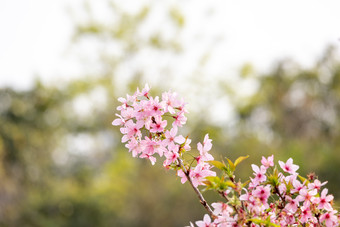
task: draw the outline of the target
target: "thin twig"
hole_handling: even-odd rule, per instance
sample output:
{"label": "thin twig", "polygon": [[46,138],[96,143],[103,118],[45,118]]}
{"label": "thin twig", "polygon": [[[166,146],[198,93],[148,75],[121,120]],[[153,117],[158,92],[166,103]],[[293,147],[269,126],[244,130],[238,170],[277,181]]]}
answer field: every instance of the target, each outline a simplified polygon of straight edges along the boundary
{"label": "thin twig", "polygon": [[186,177],[188,181],[194,190],[198,197],[200,201],[200,202],[208,212],[210,216],[214,218],[216,216],[213,213],[213,212],[209,205],[206,201],[201,193],[198,189],[198,188],[193,185],[191,178],[189,174],[190,174],[189,170],[186,169],[183,164],[182,160],[179,158],[177,158],[178,161],[180,166]]}

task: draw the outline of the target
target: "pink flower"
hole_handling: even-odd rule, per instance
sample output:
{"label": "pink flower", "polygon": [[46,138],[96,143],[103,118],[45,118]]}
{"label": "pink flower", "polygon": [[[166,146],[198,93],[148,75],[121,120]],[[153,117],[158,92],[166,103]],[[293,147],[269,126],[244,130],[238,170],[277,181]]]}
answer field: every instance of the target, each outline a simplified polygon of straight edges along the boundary
{"label": "pink flower", "polygon": [[156,161],[156,158],[151,155],[144,153],[142,154],[138,157],[148,159],[150,160],[152,165],[154,165]]}
{"label": "pink flower", "polygon": [[309,219],[312,219],[313,217],[312,213],[309,206],[302,206],[301,209],[301,217],[300,219],[301,223],[307,223]]}
{"label": "pink flower", "polygon": [[186,138],[185,140],[185,144],[184,142],[183,148],[187,151],[191,150],[191,145],[190,147],[191,139]]}
{"label": "pink flower", "polygon": [[178,112],[177,112],[175,116],[172,117],[175,119],[175,120],[172,125],[175,127],[178,126],[176,127],[181,127],[185,124],[187,119],[184,115],[184,111],[180,111]]}
{"label": "pink flower", "polygon": [[132,156],[135,157],[140,153],[142,152],[142,149],[139,142],[134,138],[133,138],[124,146],[129,149],[129,152],[132,152]]}
{"label": "pink flower", "polygon": [[339,222],[338,217],[334,214],[338,212],[336,210],[332,210],[332,211],[325,213],[320,216],[320,222],[321,222],[325,221],[326,227],[339,226]]}
{"label": "pink flower", "polygon": [[150,88],[148,84],[145,84],[145,85],[141,92],[140,91],[138,87],[137,90],[134,94],[134,96],[139,97],[143,96],[147,98],[150,98],[148,97],[150,89]]}
{"label": "pink flower", "polygon": [[145,84],[145,86],[142,91],[140,95],[144,96],[148,98],[148,96],[150,88],[148,84]]}
{"label": "pink flower", "polygon": [[126,126],[120,129],[120,130],[122,134],[126,134],[122,137],[122,142],[124,143],[130,139],[137,136],[137,137],[141,137],[142,134],[141,133],[139,129],[143,127],[143,124],[141,122],[137,122],[136,124],[131,120],[130,120],[123,126]]}
{"label": "pink flower", "polygon": [[187,151],[191,150],[190,143],[191,143],[191,139],[185,138],[181,135],[179,135],[179,136],[175,138],[175,142],[183,146],[183,149]]}
{"label": "pink flower", "polygon": [[310,204],[310,202],[315,195],[317,194],[317,190],[316,189],[310,190],[305,189],[301,189],[299,192],[299,194],[296,198],[296,200],[300,202],[303,201],[304,201],[304,206],[306,206]]}
{"label": "pink flower", "polygon": [[166,120],[162,121],[162,117],[161,116],[157,116],[154,118],[155,120],[151,125],[151,127],[150,132],[155,133],[159,132],[163,132],[165,127],[166,127],[167,123],[167,121]]}
{"label": "pink flower", "polygon": [[244,190],[247,192],[244,194],[240,195],[239,199],[242,201],[245,201],[250,202],[253,198],[252,194],[250,193],[252,192],[248,192],[245,188]]}
{"label": "pink flower", "polygon": [[163,166],[168,166],[173,163],[175,163],[177,159],[179,156],[178,151],[177,153],[178,149],[178,144],[176,148],[176,145],[173,150],[170,152],[168,152],[164,153],[164,155],[166,158],[165,162],[164,160]]}
{"label": "pink flower", "polygon": [[163,110],[162,110],[163,108],[162,103],[159,102],[159,98],[158,96],[154,97],[156,98],[150,97],[150,99],[148,103],[148,107],[149,113],[147,113],[151,116],[159,116],[163,114]]}
{"label": "pink flower", "polygon": [[134,96],[127,95],[127,98],[126,99],[122,97],[120,97],[119,96],[118,101],[122,103],[122,105],[117,107],[117,110],[121,111],[125,109],[128,109],[126,108],[130,106],[129,105],[128,102],[132,102],[136,99],[135,98]]}
{"label": "pink flower", "polygon": [[325,188],[321,193],[321,196],[318,198],[316,198],[316,203],[319,204],[318,207],[318,209],[324,209],[328,211],[334,210],[333,209],[330,203],[333,199],[334,197],[331,195],[327,195],[328,191],[329,190]]}
{"label": "pink flower", "polygon": [[266,168],[263,166],[262,165],[260,169],[257,165],[253,164],[251,165],[254,172],[255,177],[254,180],[253,178],[254,182],[259,183],[264,182],[267,178],[265,174],[266,174]]}
{"label": "pink flower", "polygon": [[296,222],[295,223],[295,218],[293,214],[288,214],[290,213],[286,214],[282,217],[284,218],[280,221],[280,226],[290,226],[295,224]]}
{"label": "pink flower", "polygon": [[299,201],[288,196],[286,196],[286,200],[290,201],[286,204],[285,209],[292,213],[295,213],[297,210],[299,205]]}
{"label": "pink flower", "polygon": [[185,173],[184,173],[182,169],[181,169],[177,171],[177,174],[180,178],[181,176],[181,183],[183,184],[187,181],[187,177]]}
{"label": "pink flower", "polygon": [[228,205],[228,204],[220,202],[216,203],[212,203],[212,207],[214,208],[214,215],[218,216],[219,215],[229,216],[233,211],[233,209],[229,206]]}
{"label": "pink flower", "polygon": [[165,147],[163,141],[158,141],[151,139],[150,139],[147,137],[145,137],[145,140],[141,141],[142,147],[142,153],[150,155],[153,155],[154,153],[158,153],[160,157],[163,156],[163,153],[168,151],[167,150]]}
{"label": "pink flower", "polygon": [[199,227],[208,227],[212,226],[211,219],[209,215],[207,214],[205,214],[203,220],[204,221],[196,221],[195,224]]}
{"label": "pink flower", "polygon": [[[233,217],[227,216],[217,216],[217,217],[212,224],[215,224],[210,226],[223,227],[234,227],[241,226],[237,224],[238,219],[238,215],[237,214]],[[252,227],[256,227],[254,226],[252,225]]]}
{"label": "pink flower", "polygon": [[299,166],[293,164],[293,162],[292,158],[289,158],[286,163],[285,163],[281,161],[279,161],[279,164],[282,169],[286,172],[291,174],[295,174],[297,172],[295,171],[299,169]]}
{"label": "pink flower", "polygon": [[212,140],[210,139],[208,134],[206,134],[204,139],[203,146],[204,146],[204,150],[207,151],[211,150],[212,146]]}
{"label": "pink flower", "polygon": [[209,161],[214,160],[213,156],[207,152],[210,150],[211,150],[212,146],[211,141],[213,140],[209,139],[209,138],[208,134],[206,134],[204,139],[203,146],[200,142],[197,144],[197,148],[200,153],[200,155],[197,159],[197,162],[200,163],[202,161]]}
{"label": "pink flower", "polygon": [[177,133],[177,127],[173,127],[169,132],[168,130],[164,133],[165,137],[164,141],[166,145],[167,145],[169,150],[173,150],[176,146],[175,142],[180,145],[185,142],[185,138],[182,136],[181,135],[176,137]]}
{"label": "pink flower", "polygon": [[[135,119],[136,117],[137,121],[141,121],[145,123],[143,124],[147,124],[148,121],[149,122],[148,125],[150,125],[151,124],[151,117],[150,117],[148,109],[149,101],[145,100],[141,100],[138,104],[137,102],[135,106],[134,104],[135,115]],[[147,127],[148,129],[150,128],[148,127]]]}
{"label": "pink flower", "polygon": [[166,92],[162,93],[162,100],[164,101],[165,105],[165,110],[166,110],[171,114],[175,114],[175,108],[181,105],[180,101],[177,99],[177,95],[178,94],[169,92]]}
{"label": "pink flower", "polygon": [[266,159],[263,155],[261,161],[262,165],[266,167],[267,168],[271,167],[269,166],[274,166],[274,161],[273,163],[274,157],[274,155],[270,156]]}
{"label": "pink flower", "polygon": [[303,183],[302,183],[299,181],[295,179],[292,181],[292,183],[294,188],[292,190],[291,188],[291,193],[300,192],[300,190],[308,188],[305,186],[305,182]]}
{"label": "pink flower", "polygon": [[317,179],[312,183],[308,184],[308,188],[311,189],[317,189],[319,191],[323,185],[327,184],[327,181],[322,183]]}
{"label": "pink flower", "polygon": [[216,174],[215,172],[210,170],[209,168],[210,166],[206,164],[207,165],[203,165],[199,164],[193,169],[195,170],[190,171],[190,175],[189,175],[191,179],[194,186],[195,187],[197,187],[199,185],[204,185],[203,182],[207,176],[216,176]]}
{"label": "pink flower", "polygon": [[125,120],[126,121],[135,117],[135,110],[133,108],[129,107],[128,108],[121,110],[121,114],[122,116]]}
{"label": "pink flower", "polygon": [[259,198],[262,203],[266,203],[268,198],[269,198],[270,194],[270,189],[271,191],[270,185],[265,186],[259,185],[261,186],[256,187],[256,189],[251,193],[255,196]]}
{"label": "pink flower", "polygon": [[120,118],[115,119],[112,123],[112,125],[117,126],[121,125],[119,126],[121,126],[125,124],[125,119],[120,115],[116,114],[114,114]]}

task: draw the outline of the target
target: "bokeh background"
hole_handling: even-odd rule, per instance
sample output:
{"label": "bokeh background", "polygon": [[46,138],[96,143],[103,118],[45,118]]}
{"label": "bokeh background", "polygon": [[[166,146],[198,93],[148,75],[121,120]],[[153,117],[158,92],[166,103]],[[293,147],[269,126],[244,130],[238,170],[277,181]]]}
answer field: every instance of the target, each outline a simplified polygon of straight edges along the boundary
{"label": "bokeh background", "polygon": [[[247,179],[251,173],[250,163],[260,164],[261,156],[275,155],[275,160],[286,160],[291,156],[300,167],[299,172],[302,176],[314,171],[322,182],[328,181],[329,192],[335,196],[337,209],[340,203],[340,90],[339,26],[340,16],[337,12],[340,6],[337,1],[225,1],[127,1],[119,0],[85,1],[2,0],[0,4],[0,24],[2,28],[0,44],[0,226],[83,226],[183,226],[202,218],[205,211],[201,206],[189,185],[182,185],[174,173],[163,169],[160,163],[152,167],[148,161],[133,159],[120,142],[119,128],[110,125],[116,114],[117,98],[149,84],[154,96],[168,90],[175,91],[188,102],[188,124],[180,132],[191,137],[193,146],[208,133],[213,140],[212,154],[218,159],[227,157],[233,160],[242,155],[251,155],[239,168],[237,178]],[[218,197],[207,191],[205,195],[211,203]]]}

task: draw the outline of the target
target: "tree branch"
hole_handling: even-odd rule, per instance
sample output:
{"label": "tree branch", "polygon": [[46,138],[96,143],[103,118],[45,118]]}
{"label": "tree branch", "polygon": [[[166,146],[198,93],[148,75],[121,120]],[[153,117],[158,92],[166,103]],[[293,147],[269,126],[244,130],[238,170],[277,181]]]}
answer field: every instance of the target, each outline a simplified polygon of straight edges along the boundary
{"label": "tree branch", "polygon": [[198,197],[200,201],[200,202],[208,212],[211,217],[213,218],[217,217],[213,214],[213,212],[209,205],[206,201],[201,193],[198,189],[198,188],[193,185],[191,178],[189,174],[190,174],[189,170],[186,169],[183,164],[182,160],[179,158],[177,158],[177,162],[178,161],[181,168],[184,173],[185,174],[188,181],[194,190]]}

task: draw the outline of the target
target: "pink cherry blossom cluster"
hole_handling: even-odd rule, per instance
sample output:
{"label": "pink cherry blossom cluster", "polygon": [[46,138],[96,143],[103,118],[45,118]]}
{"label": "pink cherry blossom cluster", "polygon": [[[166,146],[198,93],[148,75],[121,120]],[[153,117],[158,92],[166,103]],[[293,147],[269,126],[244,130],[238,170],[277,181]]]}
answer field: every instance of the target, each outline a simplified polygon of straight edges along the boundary
{"label": "pink cherry blossom cluster", "polygon": [[[166,157],[163,163],[163,167],[177,169],[177,174],[182,178],[181,182],[184,183],[188,180],[187,174],[190,176],[190,182],[196,187],[204,184],[203,182],[207,176],[215,176],[216,172],[209,170],[213,167],[207,161],[213,160],[213,156],[207,152],[212,148],[211,139],[206,135],[203,144],[198,143],[197,148],[200,153],[196,158],[196,166],[182,164],[182,156],[184,152],[191,150],[191,140],[181,135],[177,135],[178,131],[178,127],[182,127],[186,122],[185,112],[187,113],[183,99],[179,99],[176,93],[168,92],[164,92],[161,99],[157,96],[154,98],[149,95],[150,86],[146,85],[142,91],[138,90],[131,96],[129,95],[125,98],[119,98],[118,100],[122,104],[116,108],[121,112],[115,115],[119,117],[112,122],[112,125],[121,126],[120,130],[123,135],[122,140],[123,143],[127,142],[126,146],[134,157],[149,159],[154,166],[156,159],[155,154]],[[168,124],[171,120],[173,124]]]}
{"label": "pink cherry blossom cluster", "polygon": [[[274,167],[274,155],[267,158],[262,157],[262,166],[252,165],[254,177],[250,178],[250,182],[247,188],[242,188],[243,194],[236,193],[237,190],[229,190],[223,193],[227,202],[212,203],[214,216],[213,222],[208,214],[205,215],[202,221],[196,221],[195,224],[199,227],[203,227],[252,226],[326,226],[328,227],[340,225],[340,217],[337,211],[333,207],[333,196],[328,194],[328,189],[324,188],[321,192],[321,187],[328,182],[321,183],[318,179],[310,180],[300,177],[296,171],[300,168],[294,164],[290,157],[286,163],[279,161],[279,165],[284,173],[278,172],[276,167]],[[268,169],[272,169],[273,173],[269,173]],[[231,202],[235,197],[235,193],[237,197],[235,201]],[[301,182],[298,178],[302,178]]]}
{"label": "pink cherry blossom cluster", "polygon": [[[251,164],[254,174],[247,183],[235,182],[234,172],[237,165],[248,157],[241,157],[233,163],[228,158],[228,165],[214,160],[213,156],[209,152],[212,147],[212,141],[207,134],[202,142],[197,144],[197,153],[190,155],[191,159],[185,159],[184,155],[191,150],[191,139],[178,134],[178,128],[183,126],[187,119],[184,115],[188,112],[185,107],[186,103],[173,92],[164,92],[160,99],[157,95],[154,99],[149,93],[150,89],[147,84],[140,92],[139,88],[133,95],[117,99],[122,104],[116,108],[120,113],[112,124],[121,127],[122,141],[132,154],[132,156],[147,159],[154,165],[156,161],[156,153],[160,157],[165,157],[163,164],[165,168],[175,170],[180,178],[182,183],[189,182],[198,196],[201,203],[208,212],[201,221],[196,221],[195,224],[200,227],[205,226],[222,227],[233,226],[339,226],[340,218],[338,213],[333,207],[333,196],[328,194],[328,189],[321,189],[327,182],[322,183],[314,177],[304,178],[297,173],[299,166],[293,164],[293,160],[289,158],[286,163],[279,161],[279,165],[283,172],[278,172],[278,167],[274,165],[274,156],[262,157],[261,166]],[[201,185],[207,185],[206,189],[211,189],[217,191],[225,201],[213,203],[209,206],[198,188]],[[211,170],[214,166],[222,170],[221,177],[217,176],[216,172]],[[189,226],[194,226],[191,222]]]}

